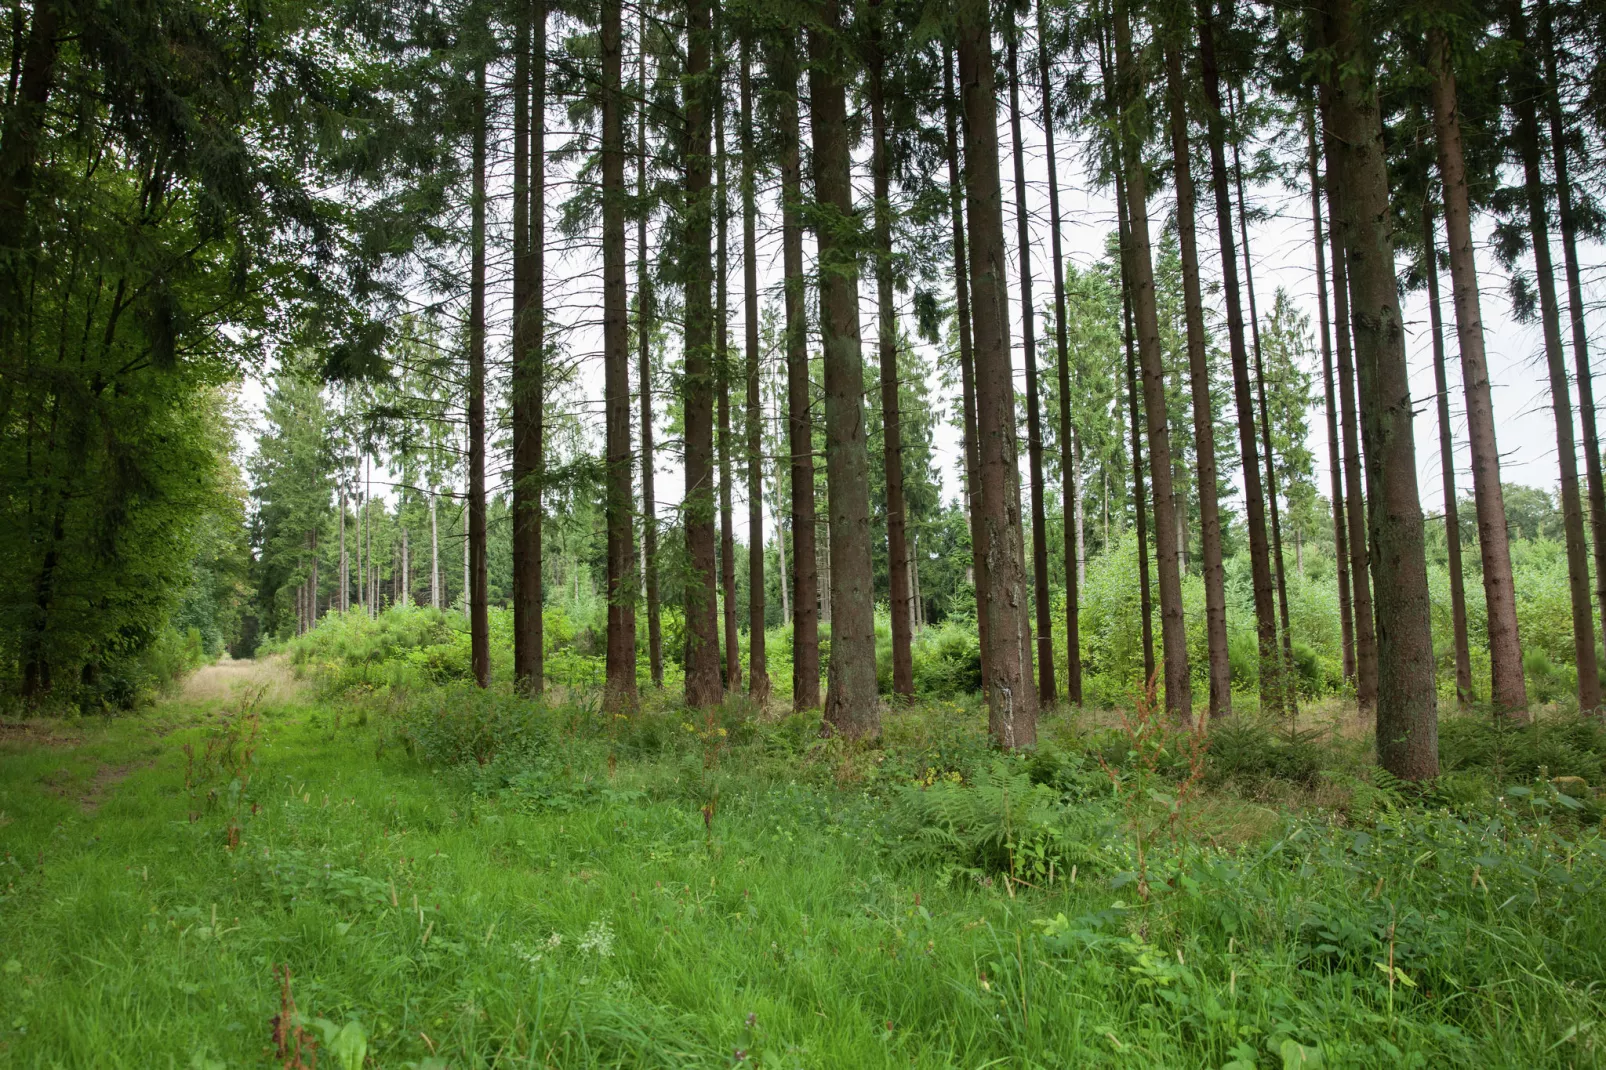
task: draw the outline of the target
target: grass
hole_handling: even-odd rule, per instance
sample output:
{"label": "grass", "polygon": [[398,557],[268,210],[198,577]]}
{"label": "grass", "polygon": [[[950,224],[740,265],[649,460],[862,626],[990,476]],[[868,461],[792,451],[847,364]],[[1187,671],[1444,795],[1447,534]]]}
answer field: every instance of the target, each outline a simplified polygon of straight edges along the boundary
{"label": "grass", "polygon": [[1038,756],[1004,760],[989,753],[973,698],[891,712],[883,745],[866,749],[815,740],[807,718],[753,719],[737,705],[705,720],[656,701],[638,717],[609,723],[577,704],[547,711],[511,697],[449,690],[319,698],[267,669],[205,673],[186,694],[134,717],[12,725],[0,745],[0,1066],[254,1068],[284,1065],[269,1022],[284,1010],[282,976],[325,1066],[441,1067],[1548,1066],[1598,1066],[1606,952],[1606,865],[1594,810],[1535,783],[1450,803],[1359,777],[1353,753],[1323,742],[1317,781],[1303,784],[1304,756],[1257,758],[1254,739],[1237,739],[1229,775],[1178,762],[1178,737],[1121,747],[1097,718],[1056,717]]}

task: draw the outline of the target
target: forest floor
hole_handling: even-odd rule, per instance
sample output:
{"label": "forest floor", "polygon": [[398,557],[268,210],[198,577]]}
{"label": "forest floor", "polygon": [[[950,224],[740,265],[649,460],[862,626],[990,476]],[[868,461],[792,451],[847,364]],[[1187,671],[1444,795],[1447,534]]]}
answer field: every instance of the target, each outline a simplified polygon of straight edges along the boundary
{"label": "forest floor", "polygon": [[[576,707],[553,715],[562,727],[516,765],[500,756],[454,768],[424,761],[433,737],[390,699],[322,696],[273,660],[202,669],[178,695],[136,715],[0,725],[0,1067],[311,1067],[388,1069],[544,1066],[991,1067],[1601,1066],[1606,868],[1595,812],[1516,788],[1481,810],[1334,773],[1293,789],[1209,787],[1195,774],[1115,775],[1100,756],[1075,758],[1069,718],[1034,759],[993,758],[960,702],[891,713],[879,748],[819,743],[797,717],[743,732],[671,710],[630,730],[580,731],[600,715]],[[469,701],[445,690],[431,699],[450,715]]]}

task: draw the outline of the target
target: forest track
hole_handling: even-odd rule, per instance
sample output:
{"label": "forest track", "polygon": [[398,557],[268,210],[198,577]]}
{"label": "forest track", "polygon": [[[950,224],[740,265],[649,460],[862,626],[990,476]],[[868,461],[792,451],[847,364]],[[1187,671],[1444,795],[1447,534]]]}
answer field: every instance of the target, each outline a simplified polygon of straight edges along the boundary
{"label": "forest track", "polygon": [[303,684],[294,675],[287,660],[281,655],[271,655],[254,659],[236,660],[225,655],[219,661],[201,668],[187,679],[179,697],[184,701],[202,704],[224,704],[238,699],[249,690],[261,689],[261,700],[275,702],[287,700],[299,692]]}

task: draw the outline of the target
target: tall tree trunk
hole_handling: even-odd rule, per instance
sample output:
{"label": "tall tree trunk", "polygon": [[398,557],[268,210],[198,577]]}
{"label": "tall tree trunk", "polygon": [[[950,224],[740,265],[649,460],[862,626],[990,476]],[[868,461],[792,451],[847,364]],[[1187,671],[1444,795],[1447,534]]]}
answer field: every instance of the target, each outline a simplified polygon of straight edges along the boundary
{"label": "tall tree trunk", "polygon": [[1207,129],[1227,321],[1244,489],[1245,525],[1247,529],[1260,665],[1259,695],[1263,712],[1281,714],[1283,701],[1274,584],[1268,541],[1254,402],[1249,375],[1227,165],[1225,155],[1225,114],[1215,53],[1212,0],[1198,0],[1199,54],[1206,101]]}
{"label": "tall tree trunk", "polygon": [[1437,403],[1447,553],[1452,612],[1452,624],[1458,707],[1465,709],[1472,703],[1471,662],[1467,631],[1467,619],[1454,465],[1454,447],[1450,418],[1442,320],[1440,306],[1437,254],[1431,204],[1424,198],[1422,222]]}
{"label": "tall tree trunk", "polygon": [[875,658],[874,597],[869,531],[868,452],[863,401],[863,360],[858,317],[857,250],[843,232],[854,211],[845,89],[849,75],[842,70],[837,36],[843,32],[838,0],[820,0],[815,7],[820,20],[809,27],[810,87],[817,210],[824,214],[816,233],[819,246],[821,330],[823,336],[832,619],[832,645],[824,717],[829,730],[853,738],[880,734]]}
{"label": "tall tree trunk", "polygon": [[[542,519],[544,370],[545,331],[544,290],[546,0],[528,0],[521,6],[515,71],[514,222],[514,312],[512,369],[510,379],[512,438],[512,586],[515,686],[524,693],[540,694],[544,686],[543,629]],[[520,78],[520,67],[528,71],[526,84]]]}
{"label": "tall tree trunk", "polygon": [[868,16],[871,22],[867,88],[871,114],[872,168],[874,191],[874,238],[878,308],[877,327],[882,409],[893,689],[895,694],[912,699],[914,691],[911,643],[912,632],[910,610],[912,603],[901,434],[898,368],[898,333],[894,291],[890,178],[891,162],[887,145],[883,27],[881,5],[873,2]]}
{"label": "tall tree trunk", "polygon": [[1324,385],[1331,495],[1335,544],[1335,560],[1340,607],[1343,668],[1344,679],[1353,684],[1356,678],[1355,620],[1352,599],[1348,536],[1332,350],[1332,324],[1329,311],[1325,239],[1322,217],[1320,176],[1315,118],[1307,110],[1306,119],[1308,139],[1314,250],[1316,265],[1320,342]]}
{"label": "tall tree trunk", "polygon": [[1125,0],[1116,0],[1114,36],[1122,121],[1118,129],[1127,206],[1126,260],[1137,336],[1153,495],[1154,531],[1160,600],[1166,711],[1172,717],[1187,724],[1192,718],[1191,680],[1182,597],[1165,372],[1160,341],[1147,208],[1147,188],[1142,141],[1143,89],[1132,51],[1132,29]]}
{"label": "tall tree trunk", "polygon": [[683,384],[685,493],[683,509],[688,561],[685,589],[686,648],[685,653],[686,703],[694,709],[718,705],[723,697],[717,615],[713,469],[714,372],[711,241],[713,202],[711,186],[711,121],[718,98],[711,71],[712,15],[710,0],[690,0],[687,8],[688,46],[685,79],[685,219],[682,229],[685,287],[684,367]]}
{"label": "tall tree trunk", "polygon": [[1487,618],[1487,629],[1491,666],[1491,701],[1497,713],[1525,716],[1527,700],[1515,606],[1514,587],[1481,312],[1455,78],[1449,55],[1449,38],[1441,28],[1428,34],[1428,63],[1432,86],[1435,133],[1445,212],[1448,250],[1466,411]]}
{"label": "tall tree trunk", "polygon": [[[0,137],[0,345],[9,349],[23,302],[23,263],[31,260],[36,240],[27,238],[28,203],[33,189],[40,140],[47,117],[47,106],[56,71],[60,42],[61,0],[34,0],[26,43],[22,48],[20,75]],[[21,44],[20,3],[12,12],[14,48]]]}
{"label": "tall tree trunk", "polygon": [[439,541],[437,511],[437,493],[432,485],[430,496],[431,563],[431,604],[433,609],[440,610],[442,606],[441,573],[439,559]]}
{"label": "tall tree trunk", "polygon": [[349,610],[349,566],[346,541],[346,491],[343,484],[340,489],[338,534],[339,540],[339,570],[340,592],[338,603],[339,611],[343,614]]}
{"label": "tall tree trunk", "polygon": [[1418,490],[1409,382],[1391,239],[1389,189],[1373,63],[1351,0],[1325,0],[1333,71],[1329,117],[1340,166],[1331,175],[1330,189],[1340,194],[1335,227],[1342,236],[1349,277],[1350,309],[1361,395],[1378,643],[1377,750],[1380,763],[1395,776],[1415,781],[1438,773],[1436,692],[1422,514]]}
{"label": "tall tree trunk", "polygon": [[1130,239],[1123,167],[1116,175],[1121,261],[1120,268],[1126,391],[1127,395],[1135,536],[1137,544],[1139,595],[1145,687],[1155,677],[1156,665],[1153,636],[1152,584],[1149,565],[1147,495],[1143,473],[1144,465],[1141,438],[1143,423],[1140,415],[1134,321],[1131,294],[1131,278],[1127,250]]}
{"label": "tall tree trunk", "polygon": [[485,85],[485,69],[482,63],[476,72],[471,225],[471,265],[467,402],[468,464],[468,592],[472,670],[477,684],[483,688],[489,684],[489,638],[486,504],[485,408],[486,190],[486,142],[489,111]]}
{"label": "tall tree trunk", "polygon": [[[1056,337],[1056,368],[1059,399],[1058,428],[1060,450],[1066,591],[1067,699],[1074,705],[1081,706],[1082,694],[1079,622],[1081,553],[1079,504],[1080,493],[1078,465],[1074,453],[1074,436],[1070,420],[1071,398],[1068,345],[1068,329],[1064,277],[1052,89],[1046,34],[1045,0],[1038,0],[1036,7],[1038,31],[1038,67],[1048,180]],[[1052,681],[1051,662],[1045,661],[1042,671]],[[1049,629],[1040,622],[1040,632],[1048,633]]]}
{"label": "tall tree trunk", "polygon": [[648,627],[649,666],[653,686],[663,688],[662,634],[657,562],[657,529],[653,427],[652,338],[655,327],[654,293],[648,243],[648,225],[651,212],[647,189],[646,64],[647,13],[644,5],[640,10],[638,26],[637,111],[637,166],[638,324],[637,329],[643,511],[643,567]]}
{"label": "tall tree trunk", "polygon": [[785,295],[787,395],[787,444],[790,468],[793,587],[793,706],[797,711],[821,706],[818,627],[821,609],[816,542],[815,480],[803,246],[803,201],[798,93],[797,42],[795,38],[776,48],[769,59],[778,88],[783,260]]}
{"label": "tall tree trunk", "polygon": [[755,163],[753,140],[751,45],[745,34],[740,45],[740,106],[741,124],[744,300],[745,312],[745,366],[746,382],[745,415],[749,544],[749,663],[748,694],[761,709],[768,700],[770,685],[767,670],[765,595],[762,452],[758,290],[757,279]]}
{"label": "tall tree trunk", "polygon": [[1035,745],[1037,704],[1033,680],[1022,527],[1019,508],[1013,379],[1007,330],[1008,308],[994,72],[988,0],[960,0],[956,7],[959,75],[965,118],[965,175],[969,228],[977,407],[980,508],[985,533],[986,580],[980,610],[988,615],[986,686],[990,728],[997,743],[1006,750]]}
{"label": "tall tree trunk", "polygon": [[1554,172],[1559,228],[1561,232],[1570,329],[1582,427],[1591,532],[1594,546],[1595,588],[1603,623],[1606,628],[1606,481],[1603,477],[1601,452],[1587,335],[1577,244],[1578,220],[1574,209],[1568,152],[1570,138],[1562,108],[1550,0],[1538,0],[1539,31],[1545,71],[1545,97]]}
{"label": "tall tree trunk", "polygon": [[[1232,143],[1234,177],[1237,196],[1239,235],[1243,250],[1245,295],[1247,300],[1255,374],[1256,398],[1265,471],[1265,489],[1271,537],[1272,566],[1279,618],[1282,662],[1280,676],[1284,686],[1283,698],[1285,713],[1297,719],[1298,707],[1297,677],[1293,657],[1290,617],[1287,597],[1286,566],[1283,549],[1275,450],[1269,420],[1268,396],[1253,279],[1252,260],[1247,229],[1246,202],[1238,136],[1234,136]],[[1232,121],[1236,126],[1236,115],[1232,114]]]}
{"label": "tall tree trunk", "polygon": [[988,617],[984,611],[983,593],[986,588],[986,534],[979,505],[980,468],[977,423],[974,352],[968,264],[963,217],[964,198],[958,130],[959,106],[953,83],[954,56],[945,48],[944,66],[945,118],[955,285],[955,305],[961,378],[966,500],[971,540],[972,582],[976,597],[982,681],[988,680]]}
{"label": "tall tree trunk", "polygon": [[[1577,468],[1577,455],[1569,381],[1560,329],[1560,314],[1550,242],[1548,212],[1542,171],[1541,140],[1535,101],[1543,90],[1529,50],[1528,59],[1520,64],[1514,102],[1517,121],[1516,140],[1522,160],[1530,232],[1556,430],[1563,523],[1567,554],[1580,710],[1595,711],[1601,706],[1601,693],[1595,649],[1593,610],[1589,585],[1589,565]],[[1511,7],[1511,37],[1527,46],[1532,45],[1519,1]]]}
{"label": "tall tree trunk", "polygon": [[1038,694],[1040,703],[1048,707],[1057,701],[1054,667],[1044,492],[1041,405],[1038,379],[1035,329],[1037,310],[1033,303],[1030,227],[1026,204],[1026,187],[1019,88],[1018,25],[1012,9],[1007,30],[1007,60],[1017,233],[1017,258],[1019,270],[1023,357],[1026,372],[1029,488],[1032,532],[1033,598],[1036,625]]}
{"label": "tall tree trunk", "polygon": [[608,603],[603,709],[612,713],[632,709],[637,703],[635,598],[637,586],[632,516],[633,496],[625,235],[623,52],[620,0],[602,0],[600,18],[602,125],[601,153],[606,455],[607,595]]}
{"label": "tall tree trunk", "polygon": [[1192,154],[1188,135],[1187,92],[1180,46],[1173,41],[1166,49],[1167,90],[1184,304],[1196,461],[1196,479],[1200,516],[1201,572],[1205,590],[1207,647],[1209,663],[1209,714],[1213,719],[1231,713],[1231,671],[1227,641],[1224,572],[1219,511],[1213,409],[1196,235],[1196,197],[1191,168]]}
{"label": "tall tree trunk", "polygon": [[[715,148],[717,229],[716,244],[716,312],[715,373],[717,397],[718,436],[717,441],[720,521],[720,549],[725,679],[726,691],[737,691],[740,687],[742,675],[739,646],[732,493],[730,392],[731,366],[728,333],[728,236],[730,208],[725,166],[725,135],[724,64],[722,60],[715,64]],[[716,25],[716,40],[721,35]]]}

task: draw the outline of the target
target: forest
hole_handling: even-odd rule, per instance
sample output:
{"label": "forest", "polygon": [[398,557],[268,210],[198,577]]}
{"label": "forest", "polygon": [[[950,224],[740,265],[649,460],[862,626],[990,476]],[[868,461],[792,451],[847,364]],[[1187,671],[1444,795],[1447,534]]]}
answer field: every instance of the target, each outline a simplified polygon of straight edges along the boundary
{"label": "forest", "polygon": [[1606,1066],[1606,494],[1591,353],[1606,343],[1606,10],[1586,0],[1318,0],[1305,6],[1199,0],[334,0],[15,0],[0,25],[0,845],[0,1067],[114,1067],[935,1066]]}

